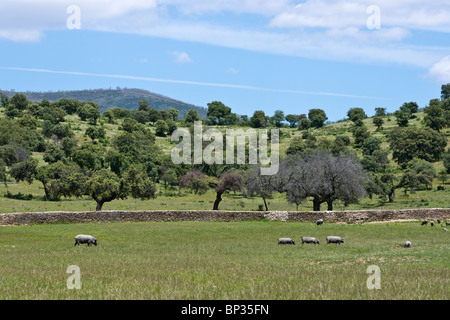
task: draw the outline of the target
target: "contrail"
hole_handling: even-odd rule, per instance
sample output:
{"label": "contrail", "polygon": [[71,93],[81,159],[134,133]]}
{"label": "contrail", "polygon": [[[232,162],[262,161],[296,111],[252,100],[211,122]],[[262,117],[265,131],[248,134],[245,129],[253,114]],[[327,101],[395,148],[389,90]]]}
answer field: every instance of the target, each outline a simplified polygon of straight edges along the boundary
{"label": "contrail", "polygon": [[45,69],[13,67],[0,67],[0,69],[8,70],[43,73],[70,75],[92,77],[112,78],[143,81],[179,84],[183,84],[199,86],[203,86],[227,88],[272,92],[283,93],[288,93],[309,95],[332,96],[362,99],[384,100],[388,100],[388,99],[376,97],[355,95],[339,93],[325,92],[317,92],[283,89],[276,89],[244,85],[217,83],[191,81],[185,80],[179,80],[158,78],[126,75],[104,74],[69,71],[61,71]]}

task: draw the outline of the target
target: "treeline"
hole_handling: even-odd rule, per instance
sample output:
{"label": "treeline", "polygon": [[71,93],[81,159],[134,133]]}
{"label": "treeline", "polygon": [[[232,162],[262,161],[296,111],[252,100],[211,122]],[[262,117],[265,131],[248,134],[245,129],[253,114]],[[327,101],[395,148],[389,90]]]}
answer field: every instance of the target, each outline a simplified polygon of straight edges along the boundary
{"label": "treeline", "polygon": [[[166,190],[175,186],[201,195],[210,189],[217,193],[213,208],[218,210],[223,194],[231,191],[240,192],[246,196],[260,196],[265,210],[269,210],[267,201],[276,191],[285,194],[287,202],[297,206],[307,199],[312,201],[314,210],[320,210],[321,203],[327,203],[327,210],[332,210],[334,201],[342,201],[346,206],[368,196],[376,195],[393,203],[396,189],[403,188],[405,193],[416,188],[430,188],[435,178],[445,182],[450,171],[450,153],[446,150],[447,138],[443,130],[450,125],[450,84],[442,86],[441,99],[432,99],[424,109],[424,117],[420,126],[409,125],[411,120],[416,118],[420,107],[414,102],[405,103],[391,115],[383,108],[376,108],[372,120],[378,135],[371,133],[363,120],[368,117],[362,108],[352,108],[347,112],[348,119],[352,124],[346,133],[333,134],[334,138],[317,138],[318,130],[326,130],[327,114],[321,109],[310,109],[308,114],[286,115],[279,109],[271,117],[259,109],[250,117],[231,112],[231,108],[218,101],[208,103],[207,119],[201,119],[196,110],[190,110],[180,119],[178,109],[156,110],[144,99],[139,101],[136,110],[114,108],[101,113],[96,103],[65,99],[51,103],[47,100],[31,102],[21,93],[9,98],[2,93],[0,102],[5,116],[0,119],[0,179],[8,190],[9,178],[30,183],[36,180],[42,183],[46,200],[55,200],[65,197],[89,197],[96,201],[98,211],[107,202],[124,198],[149,199],[157,196],[157,182]],[[292,138],[285,156],[281,160],[279,173],[274,176],[261,176],[258,169],[249,165],[187,164],[175,165],[156,142],[156,136],[166,137],[179,127],[191,127],[196,120],[211,126],[237,126],[257,128],[296,128],[302,132],[301,137]],[[107,124],[118,125],[118,132],[112,137],[108,136]],[[80,138],[78,122],[74,122],[72,116],[76,116],[87,128]],[[446,169],[437,173],[431,162],[442,161]],[[42,153],[45,164],[40,166],[37,159],[31,155],[35,152]],[[388,130],[383,127],[386,122],[395,118],[396,127]]]}

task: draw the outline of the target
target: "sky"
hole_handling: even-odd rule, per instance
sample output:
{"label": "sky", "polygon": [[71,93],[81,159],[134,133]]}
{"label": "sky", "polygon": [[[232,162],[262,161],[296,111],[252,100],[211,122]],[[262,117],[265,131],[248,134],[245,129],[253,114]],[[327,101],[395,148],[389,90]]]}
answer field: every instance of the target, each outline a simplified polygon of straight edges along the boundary
{"label": "sky", "polygon": [[1,0],[0,5],[0,89],[22,91],[52,91],[126,87],[144,89],[202,107],[213,101],[221,101],[236,113],[250,115],[258,109],[270,116],[277,110],[283,110],[285,114],[307,114],[312,107],[324,109],[330,121],[345,119],[350,108],[362,107],[370,117],[377,107],[385,107],[389,113],[395,111],[405,102],[413,101],[425,108],[431,99],[440,97],[441,84],[450,83],[450,0],[424,0],[296,0],[189,0]]}

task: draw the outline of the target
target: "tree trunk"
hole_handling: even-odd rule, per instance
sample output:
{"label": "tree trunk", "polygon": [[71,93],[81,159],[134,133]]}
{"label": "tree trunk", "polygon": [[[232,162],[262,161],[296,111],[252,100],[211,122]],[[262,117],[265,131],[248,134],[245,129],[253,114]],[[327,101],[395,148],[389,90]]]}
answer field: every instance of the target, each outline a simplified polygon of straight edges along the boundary
{"label": "tree trunk", "polygon": [[100,200],[98,200],[97,203],[96,207],[96,211],[101,211],[102,209],[102,207],[104,203],[104,201]]}
{"label": "tree trunk", "polygon": [[48,201],[50,198],[50,197],[47,187],[48,186],[44,183],[43,183],[45,195],[45,197]]}
{"label": "tree trunk", "polygon": [[263,199],[266,211],[270,211],[268,209],[268,207],[265,197],[263,197]]}
{"label": "tree trunk", "polygon": [[218,209],[219,205],[219,204],[222,200],[222,194],[221,192],[217,192],[216,199],[214,203],[213,210],[220,210]]}
{"label": "tree trunk", "polygon": [[326,202],[327,202],[327,211],[333,211],[333,202],[331,198],[332,197],[328,198]]}
{"label": "tree trunk", "polygon": [[321,203],[319,198],[318,197],[314,197],[313,200],[313,211],[320,211],[320,205]]}
{"label": "tree trunk", "polygon": [[389,203],[393,203],[394,202],[393,193],[389,193],[388,195],[389,201]]}

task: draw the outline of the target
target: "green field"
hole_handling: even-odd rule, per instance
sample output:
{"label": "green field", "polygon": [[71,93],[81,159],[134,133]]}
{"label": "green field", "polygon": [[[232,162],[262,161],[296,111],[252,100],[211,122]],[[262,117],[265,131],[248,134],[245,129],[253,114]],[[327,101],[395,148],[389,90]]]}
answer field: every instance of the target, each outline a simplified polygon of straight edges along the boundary
{"label": "green field", "polygon": [[[254,300],[343,299],[450,299],[450,234],[442,231],[441,227],[421,227],[419,222],[377,223],[360,225],[327,223],[319,227],[312,223],[254,221],[241,222],[170,222],[59,224],[0,227],[0,299],[198,299],[250,299]],[[65,272],[70,265],[79,266],[81,273],[81,289],[68,290],[66,283],[71,274]],[[74,247],[73,236],[82,233],[97,236],[99,243],[97,247]],[[370,265],[379,266],[381,289],[368,290],[367,280],[371,274],[366,273]],[[327,245],[325,239],[329,234],[345,237],[345,243],[341,245]],[[301,236],[315,236],[321,241],[321,245],[301,245]],[[296,240],[296,246],[277,246],[278,237],[290,237]],[[400,246],[408,239],[414,247],[407,249]]]}

